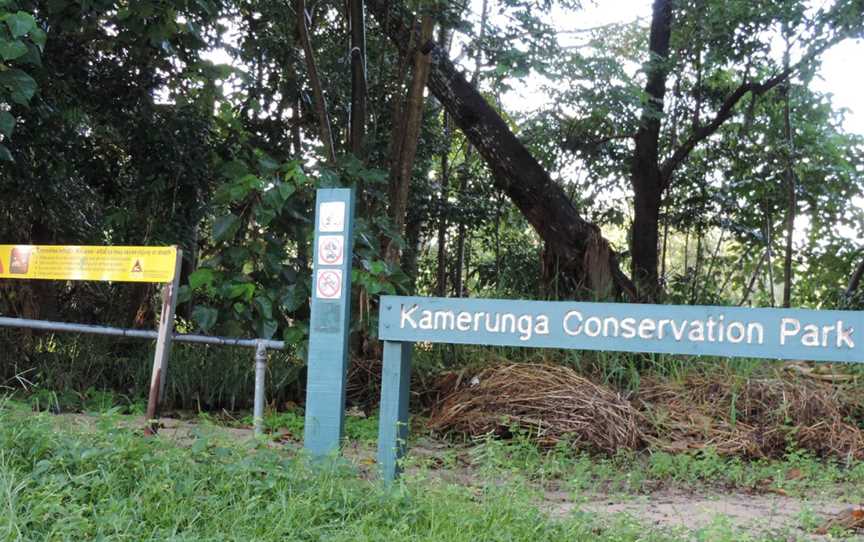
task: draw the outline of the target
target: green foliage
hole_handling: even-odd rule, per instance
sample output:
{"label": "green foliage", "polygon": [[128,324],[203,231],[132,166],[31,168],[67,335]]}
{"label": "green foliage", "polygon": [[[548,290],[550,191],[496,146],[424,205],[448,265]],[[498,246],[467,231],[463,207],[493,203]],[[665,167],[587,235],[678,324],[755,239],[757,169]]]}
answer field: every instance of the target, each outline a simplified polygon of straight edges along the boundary
{"label": "green foliage", "polygon": [[13,157],[8,147],[4,143],[12,137],[17,120],[12,111],[12,106],[27,107],[38,89],[38,83],[27,70],[31,70],[41,65],[41,55],[46,45],[46,34],[32,14],[21,10],[17,2],[3,2],[0,8],[0,143],[0,161],[12,161]]}
{"label": "green foliage", "polygon": [[[267,432],[276,435],[281,439],[288,437],[300,442],[303,437],[305,420],[303,411],[298,409],[281,412],[265,412],[263,428]],[[368,444],[373,444],[377,441],[378,433],[378,416],[361,417],[348,415],[345,419],[345,436],[346,440]],[[243,425],[249,426],[253,425],[253,417],[249,415],[240,420]]]}

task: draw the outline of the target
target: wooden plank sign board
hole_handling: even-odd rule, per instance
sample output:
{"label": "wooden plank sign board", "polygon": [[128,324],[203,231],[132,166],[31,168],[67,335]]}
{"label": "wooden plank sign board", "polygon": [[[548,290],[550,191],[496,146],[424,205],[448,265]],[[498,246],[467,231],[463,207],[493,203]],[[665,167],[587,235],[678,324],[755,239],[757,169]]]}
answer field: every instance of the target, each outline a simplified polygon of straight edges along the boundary
{"label": "wooden plank sign board", "polygon": [[0,278],[56,280],[134,282],[155,283],[171,283],[175,277],[177,247],[105,246],[8,245],[0,245]]}
{"label": "wooden plank sign board", "polygon": [[319,189],[317,193],[310,321],[307,387],[304,434],[304,446],[313,458],[323,458],[339,450],[344,430],[344,413],[350,320],[351,262],[354,203],[353,189]]}
{"label": "wooden plank sign board", "polygon": [[378,459],[383,480],[390,482],[399,474],[399,459],[404,454],[407,435],[411,348],[414,343],[440,343],[657,353],[864,363],[864,311],[823,310],[571,302],[551,302],[518,300],[381,296],[379,317],[379,338],[384,340]]}

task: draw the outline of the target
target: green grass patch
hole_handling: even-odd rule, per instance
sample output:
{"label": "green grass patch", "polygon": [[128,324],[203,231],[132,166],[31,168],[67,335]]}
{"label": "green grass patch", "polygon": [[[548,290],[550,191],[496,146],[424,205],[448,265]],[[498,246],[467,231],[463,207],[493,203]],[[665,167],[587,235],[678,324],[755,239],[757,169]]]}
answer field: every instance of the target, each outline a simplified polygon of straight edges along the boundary
{"label": "green grass patch", "polygon": [[[743,462],[710,454],[622,454],[607,459],[576,454],[563,447],[543,451],[519,436],[510,441],[484,439],[472,446],[443,450],[439,456],[454,469],[465,464],[454,460],[456,454],[467,454],[472,481],[449,484],[433,474],[431,466],[419,460],[408,461],[410,475],[389,489],[363,478],[348,461],[337,459],[314,465],[293,448],[273,449],[256,440],[240,442],[204,423],[190,446],[180,447],[160,439],[144,437],[112,408],[87,428],[61,427],[50,413],[33,413],[27,404],[0,400],[0,540],[427,540],[431,541],[524,540],[572,540],[643,541],[676,540],[772,540],[761,535],[742,533],[720,514],[711,525],[689,532],[652,528],[627,515],[608,516],[575,512],[565,517],[552,517],[542,510],[542,492],[546,481],[570,490],[574,500],[597,491],[637,494],[650,491],[655,483],[758,485],[768,478],[777,488],[811,494],[837,484],[862,485],[864,466],[844,467],[792,451],[782,461]],[[269,422],[276,426],[301,423],[302,418],[282,416]],[[817,516],[802,513],[801,525],[815,524]],[[356,421],[373,427],[374,417]]]}
{"label": "green grass patch", "polygon": [[116,417],[102,416],[94,430],[56,429],[50,415],[25,413],[4,407],[0,415],[0,540],[472,540],[667,540],[663,533],[651,534],[627,519],[608,525],[580,515],[556,521],[547,517],[532,503],[533,493],[520,486],[487,486],[479,493],[464,487],[425,480],[399,484],[389,490],[376,483],[359,479],[353,469],[339,461],[313,466],[301,456],[292,456],[255,444],[238,445],[202,433],[191,447],[183,448],[118,427]]}

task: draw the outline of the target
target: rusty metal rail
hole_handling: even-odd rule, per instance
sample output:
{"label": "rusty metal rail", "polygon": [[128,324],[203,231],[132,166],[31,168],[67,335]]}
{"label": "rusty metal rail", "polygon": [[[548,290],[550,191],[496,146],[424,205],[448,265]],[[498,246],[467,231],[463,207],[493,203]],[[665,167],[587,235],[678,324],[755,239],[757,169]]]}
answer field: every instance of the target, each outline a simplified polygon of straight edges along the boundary
{"label": "rusty metal rail", "polygon": [[[284,341],[280,341],[257,339],[244,339],[190,334],[172,333],[172,340],[178,342],[210,345],[255,348],[255,383],[253,415],[255,434],[259,435],[263,433],[263,418],[265,398],[265,388],[267,361],[267,350],[282,350],[286,347]],[[0,317],[0,327],[25,328],[46,331],[54,331],[122,337],[133,339],[157,340],[158,335],[156,331],[59,322],[5,317]]]}

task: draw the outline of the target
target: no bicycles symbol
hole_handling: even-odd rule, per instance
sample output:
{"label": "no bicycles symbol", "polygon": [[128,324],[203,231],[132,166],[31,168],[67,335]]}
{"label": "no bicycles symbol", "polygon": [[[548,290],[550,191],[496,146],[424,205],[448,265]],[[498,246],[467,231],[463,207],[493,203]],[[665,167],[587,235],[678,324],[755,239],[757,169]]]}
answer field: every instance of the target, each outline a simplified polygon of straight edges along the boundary
{"label": "no bicycles symbol", "polygon": [[342,289],[342,270],[334,269],[327,269],[323,270],[319,270],[317,274],[316,287],[316,294],[318,298],[325,299],[336,299],[340,298]]}
{"label": "no bicycles symbol", "polygon": [[344,258],[344,237],[340,235],[323,235],[319,237],[318,246],[318,263],[321,265],[342,265]]}

